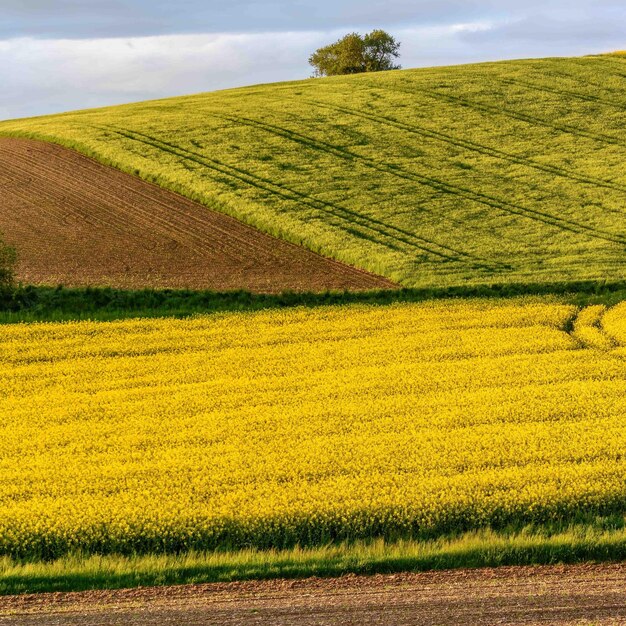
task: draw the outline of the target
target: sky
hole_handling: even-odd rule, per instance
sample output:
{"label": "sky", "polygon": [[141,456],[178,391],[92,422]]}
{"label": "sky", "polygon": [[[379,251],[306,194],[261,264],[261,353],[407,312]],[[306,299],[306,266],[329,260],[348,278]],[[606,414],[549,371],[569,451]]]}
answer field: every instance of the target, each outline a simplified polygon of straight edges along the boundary
{"label": "sky", "polygon": [[626,0],[383,0],[201,0],[0,0],[0,120],[269,82],[307,78],[312,74],[307,59],[315,49],[349,33],[384,28],[401,42],[400,64],[405,68],[517,58],[580,55],[626,48]]}

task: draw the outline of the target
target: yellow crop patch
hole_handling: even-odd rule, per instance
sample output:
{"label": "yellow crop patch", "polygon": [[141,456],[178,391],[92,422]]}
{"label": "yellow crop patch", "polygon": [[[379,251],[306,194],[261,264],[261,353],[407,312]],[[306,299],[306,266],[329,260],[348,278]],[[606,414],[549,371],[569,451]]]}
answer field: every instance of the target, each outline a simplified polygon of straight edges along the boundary
{"label": "yellow crop patch", "polygon": [[[493,524],[565,519],[581,511],[623,511],[626,495],[626,366],[616,345],[626,339],[626,308],[594,309],[576,327],[576,307],[553,300],[513,301],[454,301],[408,305],[334,307],[217,315],[180,320],[141,320],[4,326],[0,328],[0,553],[53,556],[75,549],[90,551],[149,551],[252,545],[262,547],[376,536],[423,535]],[[592,339],[605,332],[606,342],[586,344],[576,337],[576,329],[593,328]]]}

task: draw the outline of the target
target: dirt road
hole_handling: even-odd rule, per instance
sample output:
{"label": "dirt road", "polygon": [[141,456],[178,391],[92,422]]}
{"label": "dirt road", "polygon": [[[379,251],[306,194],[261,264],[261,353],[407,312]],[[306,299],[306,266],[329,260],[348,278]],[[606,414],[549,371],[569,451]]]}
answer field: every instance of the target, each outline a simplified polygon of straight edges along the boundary
{"label": "dirt road", "polygon": [[303,248],[269,236],[234,219],[157,186],[98,163],[77,153],[54,144],[24,139],[0,138],[0,233],[18,252],[17,278],[26,283],[74,286],[107,286],[123,288],[163,287],[226,290],[246,289],[257,292],[355,290],[396,287],[388,280],[325,258]]}
{"label": "dirt road", "polygon": [[348,576],[337,579],[313,579],[294,581],[249,582],[116,591],[0,597],[0,624],[66,626],[153,625],[218,625],[223,626],[268,624],[291,626],[362,625],[427,626],[513,624],[572,624],[601,625],[626,624],[626,565],[570,566],[506,568],[376,576],[368,577]]}

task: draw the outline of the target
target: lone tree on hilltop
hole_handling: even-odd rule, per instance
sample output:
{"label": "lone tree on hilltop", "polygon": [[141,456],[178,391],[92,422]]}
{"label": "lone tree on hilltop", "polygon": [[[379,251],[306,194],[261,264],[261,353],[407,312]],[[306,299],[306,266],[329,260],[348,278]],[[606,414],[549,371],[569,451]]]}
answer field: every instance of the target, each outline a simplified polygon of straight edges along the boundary
{"label": "lone tree on hilltop", "polygon": [[351,33],[334,43],[318,49],[309,59],[309,63],[313,66],[315,76],[330,76],[399,69],[399,65],[394,65],[394,59],[399,56],[400,43],[383,30],[374,30],[363,36],[357,33]]}

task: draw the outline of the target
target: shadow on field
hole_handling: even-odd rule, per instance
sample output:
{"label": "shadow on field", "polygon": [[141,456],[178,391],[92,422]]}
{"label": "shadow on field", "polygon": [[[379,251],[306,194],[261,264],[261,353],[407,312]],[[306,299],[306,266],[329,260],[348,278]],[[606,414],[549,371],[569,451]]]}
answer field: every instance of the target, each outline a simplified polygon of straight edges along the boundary
{"label": "shadow on field", "polygon": [[611,305],[626,298],[626,281],[608,282],[584,281],[551,283],[487,285],[466,287],[450,287],[438,289],[420,289],[378,290],[359,292],[346,292],[260,294],[247,291],[228,291],[224,292],[163,289],[124,290],[105,287],[69,288],[62,287],[21,286],[12,293],[0,296],[0,323],[10,323],[36,321],[56,321],[88,319],[105,321],[133,317],[179,317],[220,312],[241,312],[302,306],[309,307],[356,304],[382,305],[450,298],[504,298],[522,296],[561,296],[573,303],[581,305],[596,303]]}

